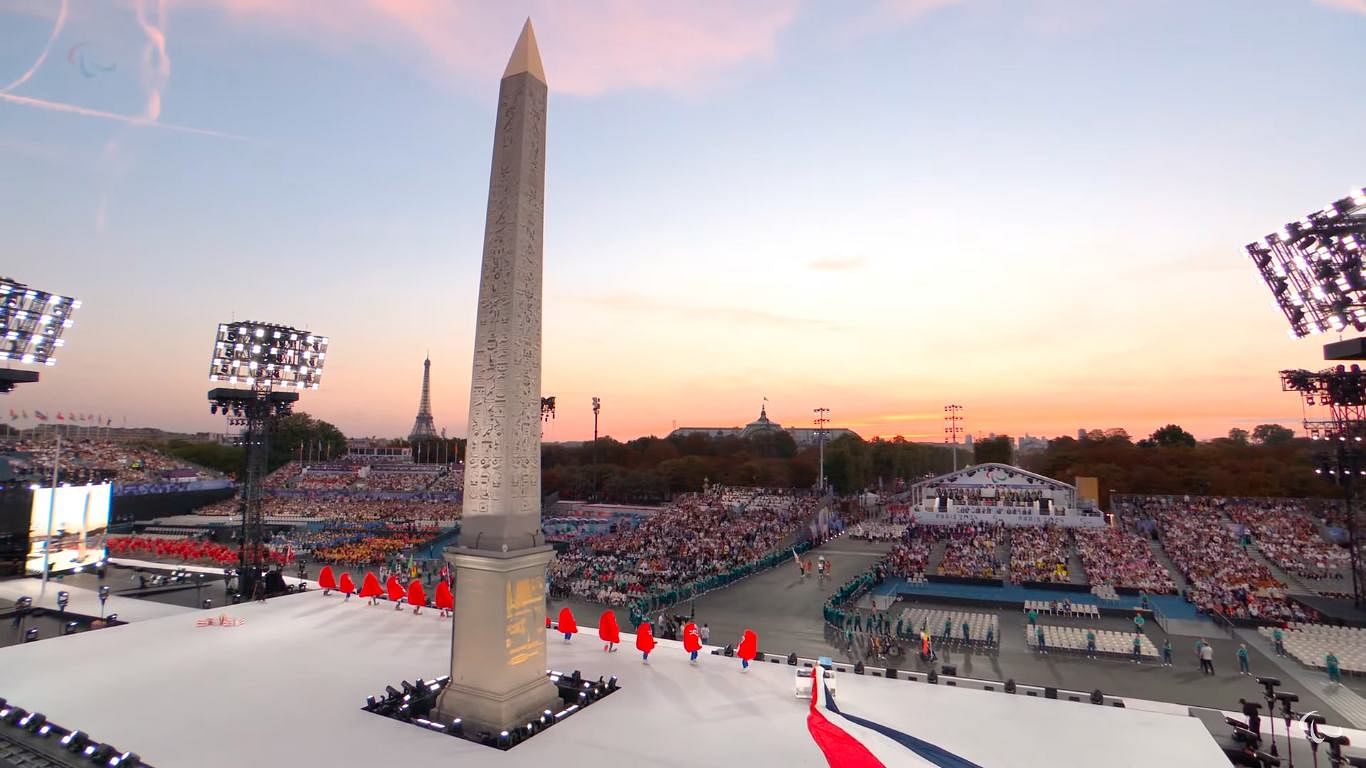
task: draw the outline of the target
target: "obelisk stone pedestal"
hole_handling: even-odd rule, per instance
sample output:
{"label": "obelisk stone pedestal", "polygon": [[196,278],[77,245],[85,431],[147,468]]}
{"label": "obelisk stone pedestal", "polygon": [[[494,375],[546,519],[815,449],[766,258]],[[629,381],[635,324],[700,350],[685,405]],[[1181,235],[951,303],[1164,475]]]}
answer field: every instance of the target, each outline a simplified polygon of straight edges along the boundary
{"label": "obelisk stone pedestal", "polygon": [[[455,613],[453,632],[451,679],[437,703],[443,718],[462,717],[467,733],[477,729],[496,733],[537,719],[545,709],[561,710],[556,688],[546,679],[545,573],[554,551],[549,547],[496,555],[457,547],[444,550],[444,557],[456,572]],[[515,675],[513,686],[508,684],[510,672]]]}

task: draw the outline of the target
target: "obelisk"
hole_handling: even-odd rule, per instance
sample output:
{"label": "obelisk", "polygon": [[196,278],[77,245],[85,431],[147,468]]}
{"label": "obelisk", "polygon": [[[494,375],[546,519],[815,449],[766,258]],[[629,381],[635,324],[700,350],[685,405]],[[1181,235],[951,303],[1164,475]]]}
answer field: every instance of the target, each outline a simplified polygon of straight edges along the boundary
{"label": "obelisk", "polygon": [[462,527],[458,545],[443,552],[456,573],[451,678],[437,706],[443,717],[461,717],[466,725],[495,731],[522,726],[548,708],[559,708],[556,690],[546,677],[545,620],[546,568],[554,553],[541,534],[540,485],[542,258],[545,128],[548,89],[530,19],[526,21],[500,84],[476,324],[466,452]]}

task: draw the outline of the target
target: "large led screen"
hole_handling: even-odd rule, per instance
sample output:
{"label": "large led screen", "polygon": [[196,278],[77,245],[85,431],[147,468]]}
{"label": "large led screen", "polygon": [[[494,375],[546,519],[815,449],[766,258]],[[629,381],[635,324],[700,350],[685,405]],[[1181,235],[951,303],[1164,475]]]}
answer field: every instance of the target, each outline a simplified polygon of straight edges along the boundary
{"label": "large led screen", "polygon": [[111,502],[111,484],[58,487],[54,501],[52,489],[40,488],[33,491],[29,537],[30,545],[26,568],[30,574],[43,574],[45,549],[50,535],[51,547],[47,552],[50,573],[59,573],[92,566],[105,558],[105,540],[108,527]]}

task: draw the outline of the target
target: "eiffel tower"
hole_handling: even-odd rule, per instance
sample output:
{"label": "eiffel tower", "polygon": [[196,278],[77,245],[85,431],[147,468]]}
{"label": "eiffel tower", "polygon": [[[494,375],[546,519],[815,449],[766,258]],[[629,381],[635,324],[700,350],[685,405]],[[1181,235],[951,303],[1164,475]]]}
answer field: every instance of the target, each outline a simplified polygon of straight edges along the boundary
{"label": "eiffel tower", "polygon": [[436,439],[438,435],[435,429],[430,404],[430,360],[429,355],[424,362],[423,382],[419,408],[412,431],[409,437],[410,443]]}

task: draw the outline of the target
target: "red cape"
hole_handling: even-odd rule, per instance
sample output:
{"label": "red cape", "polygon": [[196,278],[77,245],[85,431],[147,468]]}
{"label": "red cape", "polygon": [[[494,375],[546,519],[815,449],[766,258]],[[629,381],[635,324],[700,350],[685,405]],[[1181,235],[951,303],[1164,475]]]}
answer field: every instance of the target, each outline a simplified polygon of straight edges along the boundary
{"label": "red cape", "polygon": [[339,587],[339,590],[347,594],[353,594],[356,590],[354,583],[349,573],[343,572],[340,578]]}
{"label": "red cape", "polygon": [[396,576],[390,575],[386,583],[386,591],[389,600],[396,602],[401,601],[406,596],[404,588],[398,580]]}
{"label": "red cape", "polygon": [[376,576],[373,572],[367,572],[363,580],[360,593],[360,596],[364,598],[383,596],[383,591]]}
{"label": "red cape", "polygon": [[413,606],[418,607],[426,605],[426,597],[424,589],[420,580],[415,579],[408,585],[407,594],[408,603]]}
{"label": "red cape", "polygon": [[598,629],[600,639],[608,643],[620,643],[620,634],[618,624],[613,611],[608,610],[603,612],[599,620]]}
{"label": "red cape", "polygon": [[736,654],[741,658],[747,660],[753,660],[757,654],[757,636],[754,631],[750,629],[746,629],[743,634]]}
{"label": "red cape", "polygon": [[435,601],[436,607],[439,609],[453,610],[453,606],[454,602],[453,595],[447,582],[443,580],[439,582],[436,590]]}
{"label": "red cape", "polygon": [[684,650],[689,653],[701,650],[701,645],[699,632],[697,626],[694,622],[689,622],[684,626],[683,635]]}
{"label": "red cape", "polygon": [[318,581],[320,588],[329,590],[338,588],[336,582],[332,569],[328,566],[324,566],[321,570],[318,577]]}
{"label": "red cape", "polygon": [[637,627],[636,644],[637,651],[648,652],[654,649],[656,643],[652,633],[651,625],[647,622],[643,622]]}
{"label": "red cape", "polygon": [[558,631],[562,633],[574,634],[578,632],[577,626],[575,620],[569,607],[567,606],[560,610],[558,620]]}

